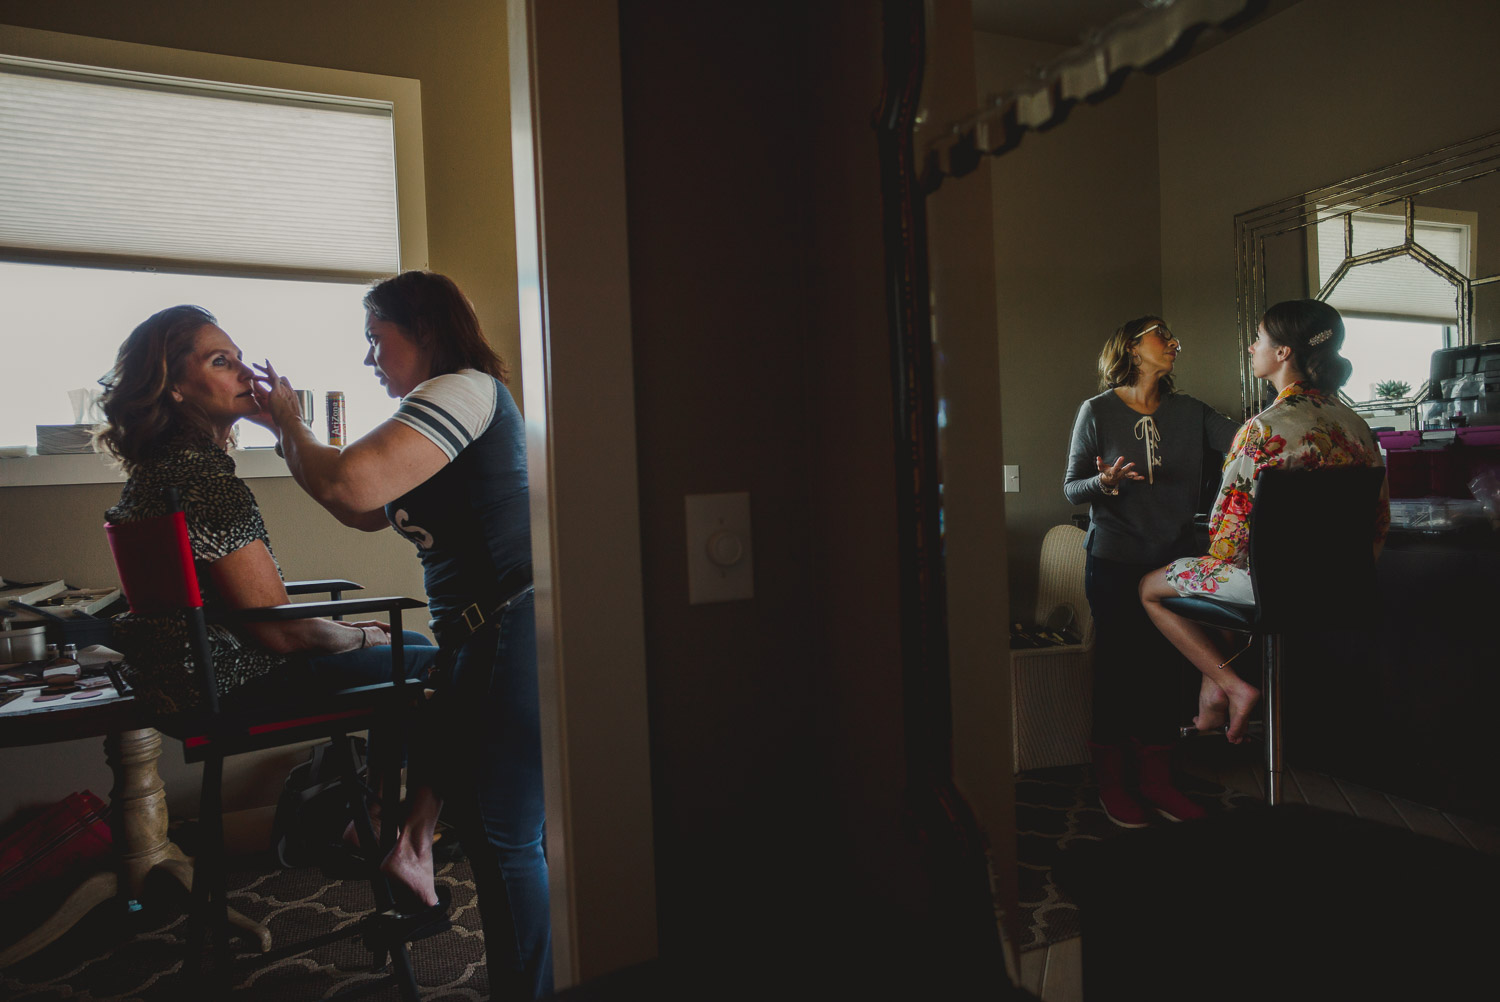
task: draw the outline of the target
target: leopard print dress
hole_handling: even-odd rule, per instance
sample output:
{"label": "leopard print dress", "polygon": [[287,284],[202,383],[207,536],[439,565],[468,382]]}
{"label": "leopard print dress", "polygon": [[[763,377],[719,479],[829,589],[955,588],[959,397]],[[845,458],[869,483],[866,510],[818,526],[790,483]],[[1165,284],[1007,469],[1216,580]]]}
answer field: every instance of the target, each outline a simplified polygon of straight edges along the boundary
{"label": "leopard print dress", "polygon": [[[234,459],[202,435],[183,435],[168,443],[156,460],[137,470],[127,481],[118,504],[106,511],[108,522],[122,523],[166,514],[165,489],[174,486],[179,492],[206,611],[224,604],[214,589],[208,566],[216,560],[258,540],[271,547],[257,503],[248,486],[236,476]],[[113,621],[114,644],[127,658],[128,676],[139,697],[152,712],[166,716],[193,712],[202,706],[201,688],[184,621],[179,616],[139,616],[126,612]],[[221,697],[290,663],[290,659],[242,639],[223,626],[209,626],[217,686]]]}

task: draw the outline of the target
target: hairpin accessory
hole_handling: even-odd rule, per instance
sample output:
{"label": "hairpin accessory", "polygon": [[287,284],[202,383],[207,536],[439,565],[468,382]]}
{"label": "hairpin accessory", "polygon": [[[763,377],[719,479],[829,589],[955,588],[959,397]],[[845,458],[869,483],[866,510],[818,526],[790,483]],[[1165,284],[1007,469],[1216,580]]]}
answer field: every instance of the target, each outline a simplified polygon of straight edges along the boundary
{"label": "hairpin accessory", "polygon": [[1333,336],[1331,329],[1327,329],[1312,335],[1307,342],[1309,346],[1316,346],[1326,341]]}

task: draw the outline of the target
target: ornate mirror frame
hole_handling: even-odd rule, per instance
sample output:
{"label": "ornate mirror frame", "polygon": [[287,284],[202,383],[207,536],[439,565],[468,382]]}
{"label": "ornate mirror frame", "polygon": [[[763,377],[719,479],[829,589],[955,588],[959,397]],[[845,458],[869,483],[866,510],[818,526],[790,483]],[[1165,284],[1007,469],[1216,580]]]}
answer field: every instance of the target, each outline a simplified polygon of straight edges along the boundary
{"label": "ornate mirror frame", "polygon": [[[1257,334],[1258,320],[1266,308],[1266,243],[1267,239],[1315,227],[1328,220],[1343,219],[1344,261],[1313,298],[1326,299],[1350,269],[1405,256],[1413,258],[1455,287],[1458,346],[1473,342],[1474,289],[1500,281],[1500,274],[1483,277],[1466,277],[1414,240],[1414,204],[1419,196],[1500,172],[1500,129],[1356,176],[1297,194],[1236,215],[1234,221],[1240,380],[1246,417],[1260,410],[1262,388],[1250,370],[1247,351]],[[1406,220],[1403,243],[1354,255],[1352,232],[1354,214],[1377,207],[1399,206]],[[1428,390],[1424,385],[1412,395],[1418,402]]]}

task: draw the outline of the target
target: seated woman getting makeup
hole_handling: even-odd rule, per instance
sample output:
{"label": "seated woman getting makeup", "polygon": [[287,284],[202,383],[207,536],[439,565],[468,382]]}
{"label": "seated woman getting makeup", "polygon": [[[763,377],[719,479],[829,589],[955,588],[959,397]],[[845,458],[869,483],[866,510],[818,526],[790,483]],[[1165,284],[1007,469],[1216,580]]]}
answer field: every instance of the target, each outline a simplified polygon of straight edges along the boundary
{"label": "seated woman getting makeup", "polygon": [[[120,500],[105,516],[116,525],[167,513],[167,488],[178,492],[206,606],[234,609],[280,605],[290,601],[256,501],[229,454],[240,419],[264,420],[252,389],[253,371],[242,362],[240,351],[210,313],[197,306],[176,306],[158,312],[136,327],[120,348],[113,371],[101,382],[106,423],[96,437],[100,448],[118,459],[128,476]],[[390,627],[379,621],[344,623],[323,618],[277,623],[254,623],[233,631],[219,624],[209,627],[218,690],[224,710],[273,708],[280,712],[328,692],[391,680]],[[116,641],[127,656],[137,696],[157,716],[174,716],[199,711],[201,700],[197,668],[186,653],[186,628],[177,617],[123,615],[114,621]],[[421,677],[433,663],[437,649],[420,633],[403,631],[406,677]],[[372,735],[372,740],[399,740],[402,736]]]}
{"label": "seated woman getting makeup", "polygon": [[[1230,665],[1244,648],[1229,655],[1229,640],[1217,631],[1179,616],[1161,603],[1163,599],[1181,594],[1249,606],[1255,602],[1248,564],[1249,518],[1254,505],[1254,479],[1265,468],[1310,469],[1327,467],[1384,465],[1376,440],[1365,421],[1339,400],[1339,389],[1348,379],[1352,366],[1340,353],[1345,336],[1343,320],[1336,309],[1316,299],[1278,303],[1265,312],[1249,353],[1254,376],[1268,380],[1278,393],[1273,403],[1242,426],[1227,459],[1210,525],[1211,542],[1208,555],[1179,559],[1146,575],[1140,583],[1140,597],[1150,620],[1202,674],[1196,728],[1204,733],[1225,728],[1230,743],[1242,742],[1248,718],[1261,696],[1258,688],[1241,678]],[[1372,545],[1378,555],[1389,523],[1388,490],[1382,487]],[[1319,568],[1336,589],[1338,568]],[[1339,518],[1339,512],[1308,512],[1308,518]],[[1305,554],[1311,570],[1318,565],[1318,553]]]}

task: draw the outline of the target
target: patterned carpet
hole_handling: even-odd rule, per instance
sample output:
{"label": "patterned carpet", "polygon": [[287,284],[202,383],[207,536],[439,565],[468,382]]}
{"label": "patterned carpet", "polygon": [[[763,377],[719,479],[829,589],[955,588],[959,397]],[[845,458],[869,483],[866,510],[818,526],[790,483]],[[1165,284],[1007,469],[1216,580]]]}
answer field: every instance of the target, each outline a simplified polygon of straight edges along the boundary
{"label": "patterned carpet", "polygon": [[[30,1002],[67,999],[94,1002],[160,1002],[184,998],[181,970],[187,934],[186,893],[164,878],[148,886],[148,909],[129,919],[102,905],[61,940],[0,974],[0,998]],[[275,947],[339,928],[352,927],[373,904],[367,883],[331,881],[317,868],[280,870],[273,857],[231,860],[230,906],[271,928]],[[437,882],[451,886],[453,930],[411,945],[417,980],[425,1002],[473,1002],[488,998],[488,981],[474,887],[467,860],[440,864]],[[235,1000],[291,1002],[320,999],[382,976],[370,971],[371,955],[356,936],[244,973]],[[380,1000],[399,998],[394,984],[361,997]]]}
{"label": "patterned carpet", "polygon": [[[1052,866],[1062,852],[1079,840],[1099,840],[1131,835],[1131,831],[1112,824],[1102,810],[1087,766],[1080,765],[1025,771],[1015,777],[1018,827],[1019,893],[1024,938],[1018,947],[1023,952],[1071,939],[1081,934],[1078,909],[1060,891],[1052,879]],[[1177,776],[1179,788],[1211,812],[1261,804],[1259,800],[1189,776]]]}

